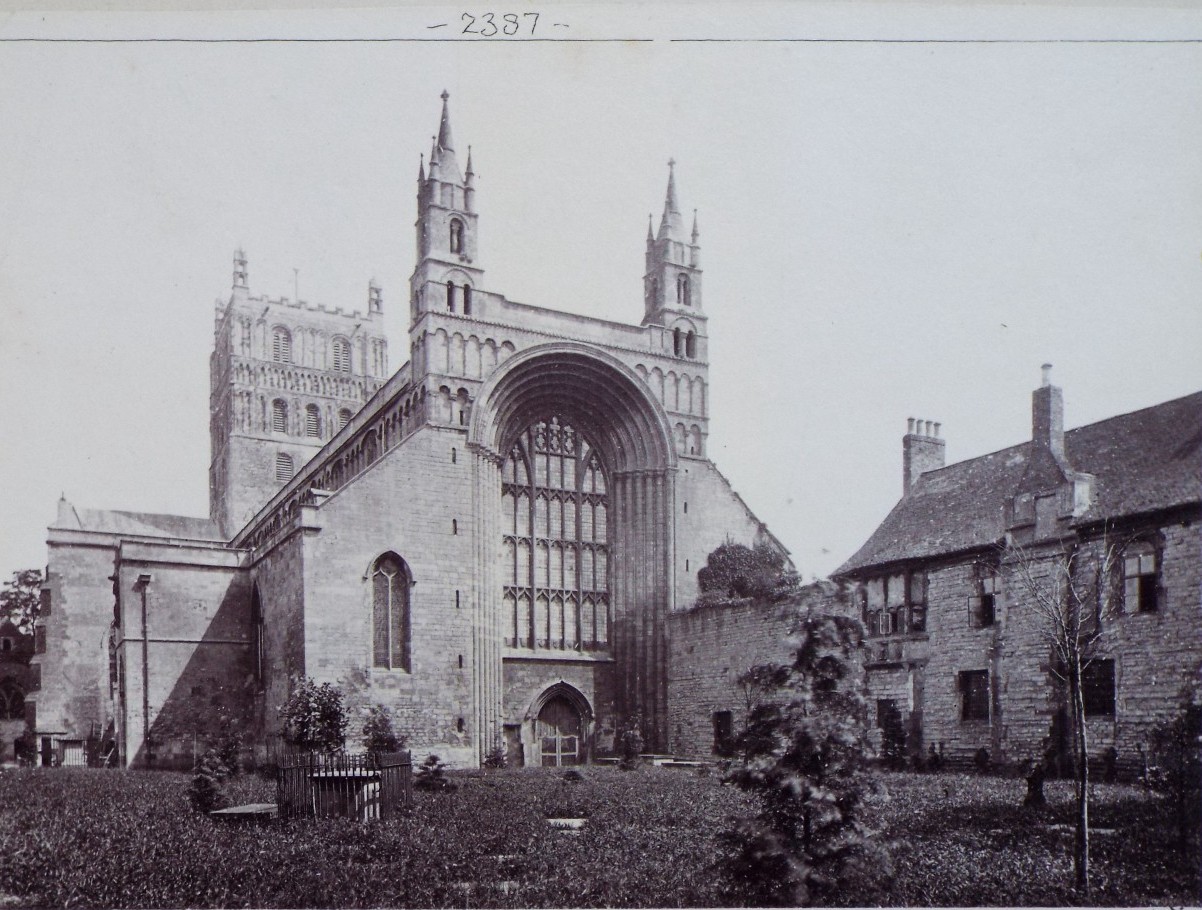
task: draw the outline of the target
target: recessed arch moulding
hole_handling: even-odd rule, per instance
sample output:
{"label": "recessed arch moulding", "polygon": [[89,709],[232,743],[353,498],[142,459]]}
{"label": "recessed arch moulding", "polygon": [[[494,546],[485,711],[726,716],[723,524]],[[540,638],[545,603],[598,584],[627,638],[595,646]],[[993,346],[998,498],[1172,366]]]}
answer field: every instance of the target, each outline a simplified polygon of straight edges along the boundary
{"label": "recessed arch moulding", "polygon": [[481,668],[480,699],[482,730],[500,730],[501,673],[500,660],[501,586],[498,567],[500,547],[500,466],[517,436],[533,422],[555,416],[571,424],[593,443],[609,479],[610,505],[609,523],[613,705],[596,705],[597,713],[616,725],[638,715],[647,747],[657,750],[667,749],[667,617],[674,599],[672,522],[675,493],[676,455],[667,414],[632,369],[603,351],[573,343],[554,343],[528,349],[507,360],[481,388],[473,408],[467,444],[476,454],[480,486],[476,500],[482,532],[477,575],[485,584],[480,626],[490,632],[478,644],[496,656]]}

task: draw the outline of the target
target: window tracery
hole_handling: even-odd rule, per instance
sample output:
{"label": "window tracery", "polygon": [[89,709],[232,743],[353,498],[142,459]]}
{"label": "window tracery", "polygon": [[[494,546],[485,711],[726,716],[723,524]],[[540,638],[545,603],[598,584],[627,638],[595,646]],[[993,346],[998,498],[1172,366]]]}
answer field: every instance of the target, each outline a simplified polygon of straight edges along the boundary
{"label": "window tracery", "polygon": [[403,561],[393,553],[387,553],[378,558],[371,573],[373,608],[373,667],[410,671],[410,637],[409,604],[410,579]]}
{"label": "window tracery", "polygon": [[569,424],[554,416],[532,423],[514,442],[502,471],[503,552],[505,561],[503,576],[507,622],[505,643],[512,647],[563,650],[595,650],[608,648],[609,611],[608,552],[607,540],[608,510],[607,475],[593,445]]}

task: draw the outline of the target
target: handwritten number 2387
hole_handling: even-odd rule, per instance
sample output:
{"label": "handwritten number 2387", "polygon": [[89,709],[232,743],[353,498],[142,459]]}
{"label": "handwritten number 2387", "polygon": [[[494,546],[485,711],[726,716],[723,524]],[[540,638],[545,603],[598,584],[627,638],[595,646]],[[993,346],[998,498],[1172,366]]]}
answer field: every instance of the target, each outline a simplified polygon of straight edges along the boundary
{"label": "handwritten number 2387", "polygon": [[502,14],[498,25],[496,14],[488,12],[475,16],[465,12],[461,17],[465,24],[462,30],[462,34],[476,34],[482,37],[491,37],[500,33],[510,37],[517,34],[521,26],[521,18],[533,17],[530,26],[530,35],[533,36],[538,20],[538,13],[523,13],[520,18],[518,14],[510,13]]}

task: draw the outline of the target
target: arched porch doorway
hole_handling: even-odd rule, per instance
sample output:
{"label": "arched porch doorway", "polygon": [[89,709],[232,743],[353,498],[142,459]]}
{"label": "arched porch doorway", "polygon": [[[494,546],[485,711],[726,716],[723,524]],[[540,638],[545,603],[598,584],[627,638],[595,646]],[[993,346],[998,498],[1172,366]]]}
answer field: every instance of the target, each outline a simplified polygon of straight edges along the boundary
{"label": "arched porch doorway", "polygon": [[557,767],[584,764],[590,759],[593,712],[588,700],[577,688],[561,680],[540,693],[533,701],[527,713],[522,738],[525,765]]}
{"label": "arched porch doorway", "polygon": [[540,764],[544,766],[560,766],[581,764],[583,760],[581,744],[583,728],[582,717],[565,698],[559,696],[552,699],[542,708],[535,722],[535,733],[540,755]]}

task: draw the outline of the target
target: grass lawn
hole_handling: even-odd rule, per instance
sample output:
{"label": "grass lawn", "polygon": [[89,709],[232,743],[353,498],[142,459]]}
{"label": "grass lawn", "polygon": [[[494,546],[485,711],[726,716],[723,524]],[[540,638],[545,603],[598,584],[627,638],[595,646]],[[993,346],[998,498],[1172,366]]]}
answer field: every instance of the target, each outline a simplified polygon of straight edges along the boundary
{"label": "grass lawn", "polygon": [[[453,793],[417,793],[413,814],[393,821],[362,824],[340,820],[301,821],[259,828],[223,826],[191,813],[186,800],[187,774],[70,769],[0,772],[0,906],[251,906],[274,907],[434,906],[445,907],[712,906],[720,903],[717,837],[731,815],[750,809],[748,797],[716,779],[678,771],[586,768],[583,781],[567,782],[561,773],[534,769],[453,776],[461,787]],[[1048,827],[1071,819],[1071,789],[1068,783],[1049,782],[1050,809],[1039,815],[1018,808],[1025,786],[1022,781],[954,775],[924,776],[884,775],[888,795],[872,801],[868,822],[895,845],[891,904],[1050,905],[1078,902],[1071,891],[1070,833]],[[1180,904],[1197,902],[1196,855],[1189,860],[1169,851],[1163,804],[1133,787],[1099,786],[1096,792],[1094,823],[1114,832],[1095,836],[1095,904]],[[230,794],[239,802],[273,801],[273,784],[252,776],[233,781]],[[589,819],[580,835],[557,834],[544,822],[548,815],[578,814]]]}

